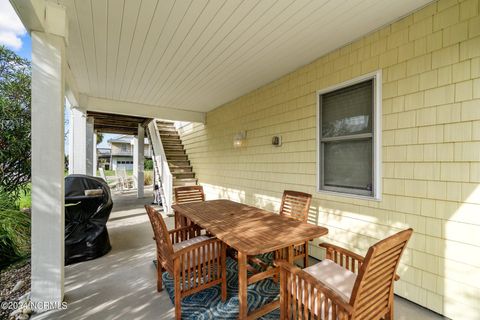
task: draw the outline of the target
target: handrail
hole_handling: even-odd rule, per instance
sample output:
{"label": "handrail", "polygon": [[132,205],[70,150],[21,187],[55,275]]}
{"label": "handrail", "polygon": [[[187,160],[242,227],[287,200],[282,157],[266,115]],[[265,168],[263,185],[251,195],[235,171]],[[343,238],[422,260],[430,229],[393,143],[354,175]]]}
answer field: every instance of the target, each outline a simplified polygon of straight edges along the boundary
{"label": "handrail", "polygon": [[154,168],[157,168],[157,175],[159,179],[158,183],[161,191],[163,203],[163,208],[165,213],[170,214],[172,209],[171,208],[173,201],[173,177],[170,170],[162,143],[157,125],[156,120],[152,120],[148,125],[149,134],[153,151]]}

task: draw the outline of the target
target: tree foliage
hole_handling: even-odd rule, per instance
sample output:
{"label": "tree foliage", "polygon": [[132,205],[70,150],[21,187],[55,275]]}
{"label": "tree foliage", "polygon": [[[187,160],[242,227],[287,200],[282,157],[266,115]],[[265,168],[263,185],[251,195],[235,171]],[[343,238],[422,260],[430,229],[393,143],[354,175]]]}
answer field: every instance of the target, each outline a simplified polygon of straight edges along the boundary
{"label": "tree foliage", "polygon": [[97,133],[97,142],[96,140],[97,145],[103,142],[104,138],[104,137],[103,133]]}
{"label": "tree foliage", "polygon": [[6,192],[15,196],[23,189],[27,186],[31,176],[31,71],[30,62],[20,57],[10,50],[0,45],[0,180],[0,191]]}

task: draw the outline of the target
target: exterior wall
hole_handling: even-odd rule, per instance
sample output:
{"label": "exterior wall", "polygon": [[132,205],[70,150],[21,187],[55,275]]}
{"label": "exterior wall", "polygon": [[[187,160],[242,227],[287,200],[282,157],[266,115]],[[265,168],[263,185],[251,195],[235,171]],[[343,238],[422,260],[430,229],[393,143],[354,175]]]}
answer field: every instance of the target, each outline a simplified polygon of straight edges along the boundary
{"label": "exterior wall", "polygon": [[[122,143],[114,142],[110,144],[111,146],[111,154],[113,155],[132,156],[133,158],[133,147],[134,146],[129,143]],[[151,158],[151,149],[149,144],[145,144],[144,147],[144,156],[150,158]],[[126,146],[126,151],[122,151],[122,146]]]}
{"label": "exterior wall", "polygon": [[[122,143],[112,142],[111,145],[111,154],[114,155],[123,155],[128,156],[128,155],[132,156],[133,154],[133,146],[129,143]],[[124,149],[121,148],[123,147]]]}
{"label": "exterior wall", "polygon": [[112,156],[111,170],[123,169],[123,168],[129,171],[133,171],[133,158],[132,156],[128,157],[122,156]]}
{"label": "exterior wall", "polygon": [[[396,285],[396,293],[421,305],[455,319],[480,319],[480,196],[480,21],[478,0],[458,1],[441,0],[327,55],[273,82],[208,113],[206,125],[192,124],[181,128],[182,138],[195,171],[209,198],[228,198],[272,210],[277,212],[283,190],[289,188],[314,194],[310,222],[329,227],[330,233],[325,240],[340,244],[363,254],[372,243],[410,225],[416,230],[399,268],[401,279]],[[382,153],[383,195],[379,202],[316,193],[316,91],[378,69],[383,73],[383,115]],[[247,130],[247,147],[233,149],[234,133]],[[283,147],[271,147],[271,137],[278,134],[283,137]],[[320,250],[315,247],[316,241],[311,246],[313,255],[321,258]]]}

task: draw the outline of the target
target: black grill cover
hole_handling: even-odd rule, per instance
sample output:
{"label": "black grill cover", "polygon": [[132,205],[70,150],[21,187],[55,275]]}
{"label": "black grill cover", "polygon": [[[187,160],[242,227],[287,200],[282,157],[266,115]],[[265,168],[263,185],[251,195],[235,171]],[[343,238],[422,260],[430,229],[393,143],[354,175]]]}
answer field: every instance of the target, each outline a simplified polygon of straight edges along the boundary
{"label": "black grill cover", "polygon": [[[65,265],[83,261],[94,259],[108,253],[111,249],[108,232],[106,226],[113,204],[109,187],[103,179],[91,176],[75,174],[65,177]],[[99,196],[85,196],[85,190],[91,189],[103,189],[103,194]]]}

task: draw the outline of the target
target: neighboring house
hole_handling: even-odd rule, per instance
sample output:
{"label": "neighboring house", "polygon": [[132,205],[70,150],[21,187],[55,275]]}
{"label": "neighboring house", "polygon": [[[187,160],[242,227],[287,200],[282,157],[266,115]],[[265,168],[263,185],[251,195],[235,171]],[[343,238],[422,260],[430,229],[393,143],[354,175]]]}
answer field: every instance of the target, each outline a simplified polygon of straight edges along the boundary
{"label": "neighboring house", "polygon": [[110,148],[103,148],[97,147],[97,160],[98,168],[102,168],[106,170],[110,170],[111,150]]}
{"label": "neighboring house", "polygon": [[[104,162],[104,168],[107,169],[107,165],[110,170],[116,170],[121,168],[125,168],[127,170],[133,170],[133,136],[127,135],[123,135],[116,138],[107,140],[110,146],[110,149],[104,148],[97,148],[97,153],[99,161],[99,166],[102,162],[101,159],[107,159],[106,150],[109,150],[109,162]],[[151,150],[150,145],[148,139],[145,140],[144,154],[145,158],[151,159]]]}

